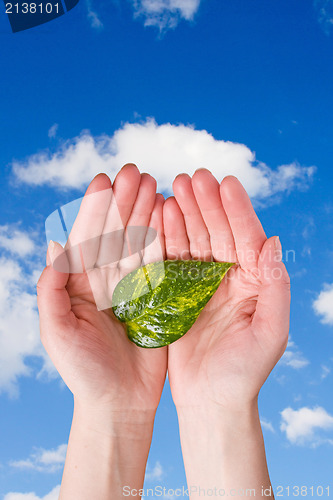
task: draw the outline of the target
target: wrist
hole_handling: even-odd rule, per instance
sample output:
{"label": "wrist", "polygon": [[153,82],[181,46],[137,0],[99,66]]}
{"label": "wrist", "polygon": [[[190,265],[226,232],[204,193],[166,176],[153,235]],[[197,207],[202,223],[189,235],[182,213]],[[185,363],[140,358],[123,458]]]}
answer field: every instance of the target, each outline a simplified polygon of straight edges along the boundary
{"label": "wrist", "polygon": [[176,407],[178,417],[190,418],[191,414],[194,419],[196,415],[200,415],[202,418],[207,419],[216,417],[226,421],[230,418],[244,418],[244,417],[258,414],[258,394],[251,399],[240,401],[235,404],[235,402],[222,404],[210,398],[198,398],[198,404],[185,405],[177,404]]}
{"label": "wrist", "polygon": [[213,402],[198,405],[198,406],[177,407],[177,414],[181,431],[185,436],[190,435],[197,430],[203,436],[210,433],[212,429],[219,434],[223,441],[228,435],[230,431],[240,433],[249,431],[260,424],[257,398],[236,407],[226,407]]}
{"label": "wrist", "polygon": [[68,500],[79,498],[83,500],[89,500],[94,497],[102,500],[112,498],[122,498],[124,486],[139,490],[143,487],[146,464],[150,446],[153,428],[154,412],[138,410],[123,410],[115,409],[107,405],[94,405],[74,399],[74,412],[67,453],[60,496],[60,500]]}
{"label": "wrist", "polygon": [[[190,496],[191,500],[200,499],[200,488],[204,491],[217,489],[226,491],[226,495],[236,496],[232,492],[236,491],[254,490],[260,497],[261,487],[269,487],[270,483],[267,469],[264,446],[256,397],[251,404],[247,403],[237,408],[226,408],[214,403],[177,409],[184,462],[188,485],[192,492]],[[205,468],[201,467],[204,462]]]}
{"label": "wrist", "polygon": [[133,439],[150,440],[152,433],[156,410],[147,410],[128,408],[121,409],[117,408],[113,408],[111,404],[90,404],[81,401],[74,398],[74,404],[73,425],[80,428],[88,430],[93,433],[105,436],[109,436],[110,438],[117,437],[127,439]]}

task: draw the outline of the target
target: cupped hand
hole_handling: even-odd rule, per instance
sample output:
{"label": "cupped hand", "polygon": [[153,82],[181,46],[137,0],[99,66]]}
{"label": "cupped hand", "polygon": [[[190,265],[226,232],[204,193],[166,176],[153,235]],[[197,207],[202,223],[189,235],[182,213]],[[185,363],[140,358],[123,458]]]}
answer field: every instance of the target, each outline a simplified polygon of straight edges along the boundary
{"label": "cupped hand", "polygon": [[[124,326],[115,317],[110,306],[110,298],[116,285],[125,274],[145,263],[164,259],[164,241],[162,237],[162,218],[163,196],[156,193],[156,181],[148,174],[140,174],[135,165],[128,164],[119,172],[112,187],[109,177],[104,174],[97,175],[88,188],[64,250],[59,244],[51,244],[48,251],[47,264],[38,282],[37,289],[40,318],[41,339],[56,368],[76,399],[89,405],[111,404],[113,409],[155,410],[158,404],[166,375],[167,361],[167,348],[149,350],[139,348],[127,338]],[[137,238],[141,238],[142,252],[128,256],[127,228],[140,228]],[[150,227],[156,230],[159,238],[145,248],[144,240],[147,233],[141,229]],[[83,266],[82,272],[71,272],[78,264],[79,257]],[[56,262],[62,262],[62,270],[57,269]]]}
{"label": "cupped hand", "polygon": [[208,170],[199,169],[192,178],[183,173],[175,179],[173,186],[175,196],[166,200],[163,211],[166,253],[168,259],[196,259],[235,262],[220,286],[195,323],[186,335],[168,347],[168,374],[173,397],[176,407],[190,407],[212,403],[226,408],[238,410],[256,400],[260,388],[283,353],[287,343],[289,327],[290,287],[289,276],[283,263],[280,243],[277,237],[267,238],[260,222],[255,213],[249,198],[239,181],[233,176],[226,177],[220,185]]}

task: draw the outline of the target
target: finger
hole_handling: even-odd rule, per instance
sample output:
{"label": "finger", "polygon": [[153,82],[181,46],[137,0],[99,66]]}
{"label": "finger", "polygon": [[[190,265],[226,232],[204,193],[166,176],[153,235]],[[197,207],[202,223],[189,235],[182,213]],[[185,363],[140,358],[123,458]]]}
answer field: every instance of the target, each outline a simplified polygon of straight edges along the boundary
{"label": "finger", "polygon": [[98,253],[100,238],[109,206],[112,192],[110,178],[105,174],[98,174],[90,184],[81,203],[80,208],[65,246],[66,251],[71,269],[77,269],[77,261],[82,263],[83,272],[94,267]]}
{"label": "finger", "polygon": [[252,322],[253,331],[260,339],[261,343],[266,342],[270,345],[272,341],[278,343],[281,348],[279,355],[282,355],[287,343],[289,328],[290,292],[290,278],[284,265],[281,261],[282,256],[280,243],[278,237],[273,237],[266,240],[259,257],[258,265],[259,277],[261,282],[256,310]]}
{"label": "finger", "polygon": [[141,181],[141,175],[136,165],[132,164],[125,164],[117,175],[113,185],[113,190],[117,205],[124,227],[125,227],[131,214],[134,204],[138,194]]}
{"label": "finger", "polygon": [[171,197],[165,201],[163,209],[163,222],[165,238],[165,246],[167,259],[187,260],[190,259],[190,246],[186,230],[183,214],[175,198]]}
{"label": "finger", "polygon": [[259,255],[266,238],[263,228],[253,208],[250,200],[244,188],[236,177],[232,176],[228,176],[223,179],[220,188],[221,200],[227,216],[234,238],[237,256],[238,261],[243,268],[252,271],[257,268]]}
{"label": "finger", "polygon": [[[163,225],[163,213],[164,197],[161,193],[157,193],[155,198],[155,202],[150,219],[148,229],[145,240],[143,258],[143,263],[146,264],[153,262],[161,261],[165,260],[165,245]],[[149,227],[156,232],[156,237],[152,242],[150,238],[154,237],[153,231],[149,232]]]}
{"label": "finger", "polygon": [[[64,263],[67,259],[66,253],[60,244],[51,241],[49,245],[47,260],[48,264],[42,273],[37,284],[37,300],[40,319],[41,335],[43,343],[46,338],[47,334],[53,327],[58,328],[65,322],[73,321],[75,318],[71,312],[71,302],[66,287],[69,278],[68,267],[69,265],[67,260],[67,272],[66,272]],[[63,272],[57,271],[53,265],[59,258],[63,261],[62,266]]]}
{"label": "finger", "polygon": [[217,261],[232,262],[236,262],[237,260],[235,245],[230,225],[222,204],[220,194],[218,182],[211,172],[205,169],[199,169],[194,174],[192,178],[192,186],[195,197],[203,219],[208,230],[210,239],[210,243],[214,259]]}
{"label": "finger", "polygon": [[[127,222],[127,226],[125,231],[123,248],[121,260],[119,262],[119,268],[122,274],[130,272],[140,266],[142,262],[144,244],[149,223],[156,197],[156,180],[148,174],[145,173],[141,175],[141,179],[137,197]],[[134,228],[135,238],[131,237]]]}
{"label": "finger", "polygon": [[184,217],[186,229],[190,245],[190,250],[192,258],[204,260],[211,260],[212,256],[212,251],[210,243],[210,239],[208,231],[202,216],[192,189],[191,178],[186,174],[181,174],[173,181],[173,189],[175,197]]}
{"label": "finger", "polygon": [[99,251],[96,263],[97,268],[106,265],[117,266],[122,254],[123,248],[124,230],[131,213],[134,204],[138,194],[141,178],[140,172],[136,166],[132,164],[126,164],[117,175],[113,184],[113,191],[109,207],[107,212],[100,242]]}

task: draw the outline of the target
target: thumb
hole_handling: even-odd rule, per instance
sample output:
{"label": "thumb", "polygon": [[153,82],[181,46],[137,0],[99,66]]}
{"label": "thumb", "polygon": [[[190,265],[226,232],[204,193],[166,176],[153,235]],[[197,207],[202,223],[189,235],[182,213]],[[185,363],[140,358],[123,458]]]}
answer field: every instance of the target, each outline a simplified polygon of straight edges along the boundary
{"label": "thumb", "polygon": [[279,237],[275,236],[266,240],[261,251],[258,262],[258,269],[261,282],[256,309],[252,322],[252,326],[256,334],[261,334],[265,337],[269,336],[268,342],[274,339],[285,348],[288,339],[289,327],[290,303],[290,279],[284,264],[282,262],[282,249]]}
{"label": "thumb", "polygon": [[[42,273],[37,284],[37,300],[40,318],[41,336],[43,337],[45,333],[53,327],[59,326],[60,322],[69,318],[71,307],[71,302],[66,287],[68,281],[69,275],[68,271],[69,267],[65,251],[60,244],[51,241],[48,248],[47,255],[47,266]],[[61,271],[56,270],[53,265],[57,259],[58,263],[61,258]]]}

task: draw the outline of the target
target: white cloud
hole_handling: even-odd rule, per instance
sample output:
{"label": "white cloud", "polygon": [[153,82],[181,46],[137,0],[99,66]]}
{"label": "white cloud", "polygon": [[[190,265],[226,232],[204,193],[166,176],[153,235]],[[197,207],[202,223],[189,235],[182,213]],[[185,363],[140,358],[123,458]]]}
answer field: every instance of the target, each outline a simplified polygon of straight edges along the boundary
{"label": "white cloud", "polygon": [[330,34],[333,24],[333,0],[314,0],[314,6],[317,13],[318,21],[325,33],[328,35]]}
{"label": "white cloud", "polygon": [[40,346],[38,320],[35,297],[26,290],[26,276],[21,266],[13,260],[0,257],[0,274],[1,278],[0,285],[0,390],[6,391],[12,396],[17,396],[18,387],[17,382],[18,377],[32,375],[31,370],[25,361],[26,357],[36,355],[39,351]]}
{"label": "white cloud", "polygon": [[316,314],[322,317],[320,321],[325,324],[333,325],[333,284],[324,284],[323,290],[319,294],[317,298],[313,303],[313,308]]}
{"label": "white cloud", "polygon": [[162,32],[168,29],[172,29],[177,26],[181,19],[188,21],[192,21],[199,8],[201,0],[132,0],[134,11],[134,16],[144,18],[144,26],[154,26],[159,28],[160,32]]}
{"label": "white cloud", "polygon": [[10,465],[15,468],[24,469],[35,470],[39,472],[53,473],[59,470],[63,467],[65,460],[67,448],[67,444],[61,444],[56,449],[46,450],[42,448],[36,450],[31,454],[29,458],[23,460],[13,461],[10,462]]}
{"label": "white cloud", "polygon": [[48,137],[50,138],[54,138],[56,136],[58,128],[58,124],[56,123],[52,125],[48,131]]}
{"label": "white cloud", "polygon": [[92,7],[91,2],[90,0],[86,0],[86,4],[88,13],[88,19],[90,22],[92,28],[99,30],[103,28],[104,26],[97,13]]}
{"label": "white cloud", "polygon": [[303,257],[310,257],[312,252],[312,250],[310,246],[306,245],[305,245],[302,250],[301,255]]}
{"label": "white cloud", "polygon": [[299,369],[308,366],[309,362],[298,349],[294,341],[290,338],[288,342],[286,350],[283,355],[279,362],[279,364],[288,366],[294,369]]}
{"label": "white cloud", "polygon": [[276,380],[281,386],[285,385],[287,378],[285,374],[281,375],[279,375],[279,376],[275,374],[275,378]]}
{"label": "white cloud", "polygon": [[316,225],[313,217],[309,217],[307,222],[302,232],[302,234],[303,238],[307,240],[313,236],[315,231],[316,231]]}
{"label": "white cloud", "polygon": [[152,469],[148,466],[147,467],[145,476],[145,480],[150,481],[159,480],[163,477],[164,473],[163,469],[160,463],[160,462],[157,461],[155,465]]}
{"label": "white cloud", "polygon": [[330,374],[331,370],[330,368],[325,365],[321,365],[322,372],[321,373],[321,379],[324,379]]}
{"label": "white cloud", "polygon": [[285,432],[287,438],[291,443],[299,445],[310,444],[313,446],[326,442],[333,442],[332,440],[321,438],[315,431],[321,431],[333,429],[333,416],[328,413],[324,408],[320,407],[311,408],[305,407],[295,410],[289,407],[281,412],[282,421],[280,427],[281,431]]}
{"label": "white cloud", "polygon": [[263,418],[261,418],[260,421],[262,428],[267,430],[273,433],[275,433],[274,427],[273,427],[272,423]]}
{"label": "white cloud", "polygon": [[55,370],[48,357],[40,341],[35,287],[30,276],[35,274],[29,271],[29,261],[26,257],[27,252],[30,256],[36,244],[26,232],[16,230],[16,226],[2,226],[5,227],[0,238],[0,392],[6,392],[12,397],[18,397],[18,378],[22,376],[32,376],[33,372],[28,363],[29,357],[39,357],[43,363],[43,371],[51,375]]}
{"label": "white cloud", "polygon": [[216,139],[205,130],[195,130],[193,126],[165,124],[159,126],[152,118],[142,123],[126,123],[111,136],[103,135],[95,138],[90,135],[89,131],[83,131],[81,135],[63,143],[59,151],[53,154],[47,151],[33,155],[25,161],[13,163],[13,172],[20,181],[32,185],[49,185],[60,188],[83,189],[98,172],[107,172],[112,178],[124,163],[135,162],[140,170],[148,172],[158,180],[159,190],[170,193],[173,179],[179,172],[186,172],[192,175],[197,168],[206,167],[220,180],[228,174],[236,175],[244,185],[250,195],[258,200],[283,192],[288,192],[293,189],[305,189],[314,172],[315,167],[303,167],[295,163],[280,166],[274,170],[263,163],[256,161],[255,155],[246,145]]}
{"label": "white cloud", "polygon": [[12,492],[8,493],[4,496],[3,500],[58,500],[60,491],[60,485],[58,485],[47,494],[45,496],[41,497],[37,496],[34,492],[28,493],[22,493]]}
{"label": "white cloud", "polygon": [[308,271],[306,267],[305,269],[304,267],[295,272],[290,274],[290,277],[293,278],[300,278],[306,275]]}
{"label": "white cloud", "polygon": [[12,254],[17,255],[20,257],[24,257],[32,254],[35,250],[35,242],[27,232],[18,229],[16,225],[8,226],[10,225],[4,225],[0,227],[0,248],[1,248]]}

